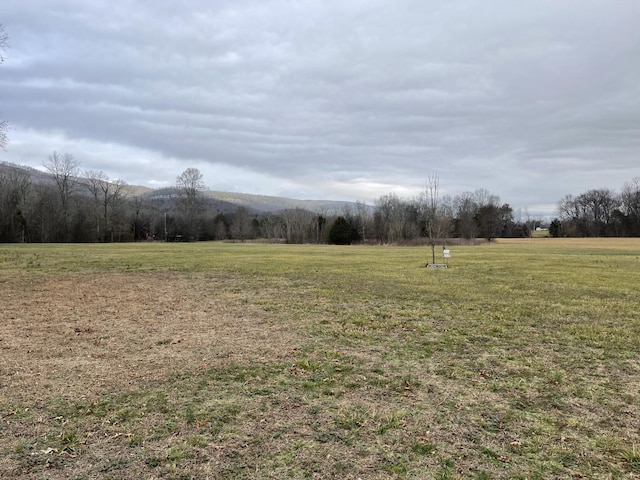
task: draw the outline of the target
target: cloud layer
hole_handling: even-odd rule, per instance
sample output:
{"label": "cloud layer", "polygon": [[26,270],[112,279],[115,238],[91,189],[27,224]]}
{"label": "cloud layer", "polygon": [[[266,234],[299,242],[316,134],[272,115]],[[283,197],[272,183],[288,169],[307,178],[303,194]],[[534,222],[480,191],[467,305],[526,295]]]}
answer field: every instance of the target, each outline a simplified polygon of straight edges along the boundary
{"label": "cloud layer", "polygon": [[0,115],[11,122],[11,143],[1,159],[37,167],[54,150],[71,153],[88,169],[98,169],[132,183],[154,186],[171,185],[186,167],[199,167],[209,188],[296,197],[370,201],[390,192],[411,196],[423,188],[428,171],[438,171],[444,194],[486,188],[514,206],[549,215],[562,195],[605,186],[617,188],[640,173],[640,5],[637,1],[481,0],[424,1],[336,0],[137,1],[5,0],[0,6],[0,19],[13,45],[0,69]]}

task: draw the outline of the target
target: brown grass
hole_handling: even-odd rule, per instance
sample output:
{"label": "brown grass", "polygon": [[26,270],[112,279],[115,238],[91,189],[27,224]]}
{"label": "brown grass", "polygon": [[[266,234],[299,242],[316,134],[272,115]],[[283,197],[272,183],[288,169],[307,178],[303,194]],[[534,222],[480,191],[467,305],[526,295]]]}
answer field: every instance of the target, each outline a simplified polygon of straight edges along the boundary
{"label": "brown grass", "polygon": [[151,381],[161,383],[179,372],[201,370],[231,362],[254,361],[277,358],[293,346],[300,345],[301,339],[295,330],[269,319],[269,313],[248,304],[236,295],[222,291],[220,280],[173,273],[113,273],[100,275],[84,274],[30,278],[4,285],[0,296],[6,320],[0,327],[1,346],[3,350],[3,373],[11,378],[11,389],[4,385],[3,396],[12,401],[21,401],[54,393],[70,398],[89,398],[97,396],[106,389],[124,389]]}

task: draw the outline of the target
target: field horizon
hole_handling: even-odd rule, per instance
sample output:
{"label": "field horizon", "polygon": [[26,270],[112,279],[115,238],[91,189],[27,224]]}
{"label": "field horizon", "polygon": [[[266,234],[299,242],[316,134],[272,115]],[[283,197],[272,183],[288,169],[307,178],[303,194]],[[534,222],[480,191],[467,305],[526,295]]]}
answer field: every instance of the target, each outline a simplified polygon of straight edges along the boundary
{"label": "field horizon", "polygon": [[425,269],[432,253],[425,247],[297,245],[216,242],[174,243],[0,245],[0,300],[3,312],[0,327],[0,477],[10,479],[161,478],[165,479],[282,478],[566,479],[571,478],[640,479],[640,239],[504,239],[476,246],[452,246],[448,269]]}

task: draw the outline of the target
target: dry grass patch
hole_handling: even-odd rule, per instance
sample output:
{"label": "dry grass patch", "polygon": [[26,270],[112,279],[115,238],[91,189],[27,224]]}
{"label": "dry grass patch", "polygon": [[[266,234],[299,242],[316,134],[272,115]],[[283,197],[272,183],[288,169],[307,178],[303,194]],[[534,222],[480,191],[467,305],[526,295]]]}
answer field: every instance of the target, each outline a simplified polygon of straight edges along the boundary
{"label": "dry grass patch", "polygon": [[0,327],[3,353],[3,373],[11,379],[11,389],[3,392],[9,400],[22,400],[51,393],[70,397],[99,395],[105,389],[121,389],[150,382],[164,381],[179,372],[203,370],[213,366],[278,358],[292,346],[298,346],[301,339],[294,330],[274,321],[263,309],[247,304],[244,297],[224,290],[230,285],[228,280],[174,273],[81,275],[27,278],[4,286],[1,297],[6,320]]}
{"label": "dry grass patch", "polygon": [[[1,294],[5,320],[0,327],[0,346],[2,353],[0,393],[5,429],[0,445],[4,453],[0,468],[3,478],[66,478],[103,477],[113,471],[113,478],[140,475],[157,461],[146,457],[156,450],[158,466],[197,460],[208,450],[216,456],[229,448],[211,443],[211,437],[246,408],[240,392],[206,388],[226,377],[246,388],[251,381],[260,382],[255,366],[283,361],[308,341],[296,329],[278,322],[261,307],[248,304],[245,297],[233,291],[237,283],[208,276],[173,273],[110,273],[27,277],[5,284]],[[198,436],[199,425],[206,425],[206,437]],[[135,448],[143,445],[146,452],[138,459],[141,452]],[[187,472],[192,466],[180,467]],[[207,472],[199,467],[194,472]]]}

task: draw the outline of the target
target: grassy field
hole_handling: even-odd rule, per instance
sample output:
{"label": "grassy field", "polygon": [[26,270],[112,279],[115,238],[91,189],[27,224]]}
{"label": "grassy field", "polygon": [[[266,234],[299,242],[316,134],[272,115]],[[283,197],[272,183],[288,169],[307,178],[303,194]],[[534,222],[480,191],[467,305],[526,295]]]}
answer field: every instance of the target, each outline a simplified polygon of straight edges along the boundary
{"label": "grassy field", "polygon": [[213,243],[88,245],[0,245],[0,478],[9,479],[143,478],[148,479],[316,478],[533,479],[640,479],[640,239],[569,240],[541,238],[453,248],[448,270],[426,269],[427,248],[304,246]]}

